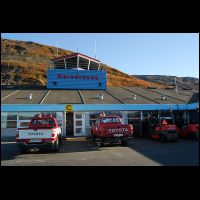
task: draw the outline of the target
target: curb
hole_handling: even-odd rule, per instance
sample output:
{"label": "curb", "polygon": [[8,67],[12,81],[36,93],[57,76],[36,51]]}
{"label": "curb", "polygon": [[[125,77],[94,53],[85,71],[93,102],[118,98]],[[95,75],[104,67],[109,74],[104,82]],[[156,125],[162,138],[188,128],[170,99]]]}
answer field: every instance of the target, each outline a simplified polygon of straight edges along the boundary
{"label": "curb", "polygon": [[86,141],[86,138],[84,137],[78,137],[74,138],[66,138],[66,141]]}

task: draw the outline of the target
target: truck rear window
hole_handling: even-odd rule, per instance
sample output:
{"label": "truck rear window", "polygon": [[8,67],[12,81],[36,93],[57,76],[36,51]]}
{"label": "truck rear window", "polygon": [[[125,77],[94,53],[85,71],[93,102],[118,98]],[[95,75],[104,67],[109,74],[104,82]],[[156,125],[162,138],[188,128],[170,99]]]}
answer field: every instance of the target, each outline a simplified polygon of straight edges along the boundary
{"label": "truck rear window", "polygon": [[121,122],[119,118],[102,118],[101,121],[101,123],[116,123],[117,121],[117,123]]}
{"label": "truck rear window", "polygon": [[53,119],[35,119],[32,121],[32,125],[37,126],[54,126],[55,124]]}

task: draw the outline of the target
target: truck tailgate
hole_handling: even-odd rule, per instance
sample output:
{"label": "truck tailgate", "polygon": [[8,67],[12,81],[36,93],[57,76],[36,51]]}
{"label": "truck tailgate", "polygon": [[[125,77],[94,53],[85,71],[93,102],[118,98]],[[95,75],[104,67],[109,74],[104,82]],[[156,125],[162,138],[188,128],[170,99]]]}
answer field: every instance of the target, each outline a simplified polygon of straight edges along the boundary
{"label": "truck tailgate", "polygon": [[128,125],[120,125],[114,126],[110,125],[112,126],[105,126],[106,131],[107,133],[115,135],[116,134],[123,134],[128,135],[130,134],[131,136],[131,127]]}
{"label": "truck tailgate", "polygon": [[18,130],[19,135],[19,139],[35,139],[46,138],[50,138],[52,137],[53,129],[36,129],[38,130],[30,129],[26,129],[22,130]]}

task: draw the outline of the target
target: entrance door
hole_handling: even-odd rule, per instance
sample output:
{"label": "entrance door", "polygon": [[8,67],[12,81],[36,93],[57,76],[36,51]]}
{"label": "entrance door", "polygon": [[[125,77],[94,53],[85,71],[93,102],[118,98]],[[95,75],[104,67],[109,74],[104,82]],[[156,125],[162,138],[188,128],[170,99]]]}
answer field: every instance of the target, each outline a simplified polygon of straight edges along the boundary
{"label": "entrance door", "polygon": [[74,136],[85,136],[85,120],[84,113],[80,112],[76,112],[75,114],[74,112]]}
{"label": "entrance door", "polygon": [[66,136],[73,136],[74,129],[73,125],[74,127],[73,120],[73,113],[71,112],[66,112]]}

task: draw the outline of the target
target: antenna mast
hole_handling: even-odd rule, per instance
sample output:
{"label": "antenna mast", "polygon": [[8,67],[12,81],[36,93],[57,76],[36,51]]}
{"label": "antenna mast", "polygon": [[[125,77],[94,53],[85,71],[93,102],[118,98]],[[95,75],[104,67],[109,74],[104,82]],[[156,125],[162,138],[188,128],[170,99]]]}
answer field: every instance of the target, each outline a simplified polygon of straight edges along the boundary
{"label": "antenna mast", "polygon": [[79,46],[79,42],[77,40],[77,53],[79,53],[79,48],[78,50]]}
{"label": "antenna mast", "polygon": [[58,41],[57,43],[57,58],[58,56]]}
{"label": "antenna mast", "polygon": [[178,94],[177,81],[176,79],[178,78],[175,76],[175,91],[178,99]]}
{"label": "antenna mast", "polygon": [[94,54],[96,60],[96,41],[95,39],[95,43]]}

